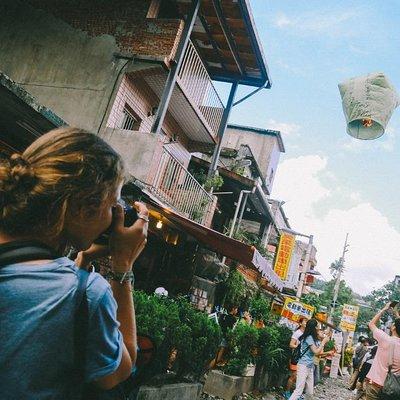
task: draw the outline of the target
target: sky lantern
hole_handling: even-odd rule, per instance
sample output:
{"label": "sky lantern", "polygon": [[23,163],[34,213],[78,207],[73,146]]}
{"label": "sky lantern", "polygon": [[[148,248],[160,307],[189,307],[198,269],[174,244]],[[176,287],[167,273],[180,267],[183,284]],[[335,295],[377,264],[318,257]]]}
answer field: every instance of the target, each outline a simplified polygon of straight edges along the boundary
{"label": "sky lantern", "polygon": [[347,124],[347,133],[353,137],[359,139],[367,140],[379,138],[384,132],[395,108],[400,104],[399,97],[394,87],[383,73],[379,72],[353,78],[339,84],[339,89],[342,99],[342,104]]}

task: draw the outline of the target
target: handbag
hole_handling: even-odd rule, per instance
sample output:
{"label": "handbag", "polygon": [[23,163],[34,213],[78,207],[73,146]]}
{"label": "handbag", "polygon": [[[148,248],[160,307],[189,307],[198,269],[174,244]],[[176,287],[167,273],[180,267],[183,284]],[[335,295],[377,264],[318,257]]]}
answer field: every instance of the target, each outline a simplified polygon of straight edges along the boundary
{"label": "handbag", "polygon": [[394,352],[395,344],[393,340],[392,341],[390,348],[389,360],[388,371],[381,394],[381,398],[385,400],[398,400],[400,397],[400,375],[395,375],[392,371],[393,362],[394,358]]}

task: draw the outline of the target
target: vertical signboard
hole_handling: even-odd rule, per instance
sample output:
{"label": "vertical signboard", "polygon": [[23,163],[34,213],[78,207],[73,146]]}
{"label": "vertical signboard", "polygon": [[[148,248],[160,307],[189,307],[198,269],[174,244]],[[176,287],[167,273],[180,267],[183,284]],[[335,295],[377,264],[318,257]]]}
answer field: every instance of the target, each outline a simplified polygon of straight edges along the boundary
{"label": "vertical signboard", "polygon": [[280,239],[274,267],[274,269],[277,274],[282,280],[286,280],[288,274],[290,263],[295,242],[295,236],[287,233],[281,233]]}
{"label": "vertical signboard", "polygon": [[342,315],[340,324],[340,328],[344,331],[354,332],[356,328],[356,324],[359,310],[359,306],[350,305],[348,304],[344,304],[342,312]]}

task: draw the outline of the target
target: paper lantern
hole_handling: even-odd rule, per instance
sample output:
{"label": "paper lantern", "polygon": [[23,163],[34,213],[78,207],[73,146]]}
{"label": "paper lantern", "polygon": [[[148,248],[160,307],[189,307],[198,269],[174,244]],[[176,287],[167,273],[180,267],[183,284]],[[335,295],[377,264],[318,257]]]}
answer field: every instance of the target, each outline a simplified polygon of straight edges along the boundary
{"label": "paper lantern", "polygon": [[389,120],[394,110],[399,104],[399,97],[395,89],[383,73],[378,72],[350,79],[338,85],[342,99],[342,103],[347,125],[347,133],[353,137],[366,140],[375,139],[383,135]]}

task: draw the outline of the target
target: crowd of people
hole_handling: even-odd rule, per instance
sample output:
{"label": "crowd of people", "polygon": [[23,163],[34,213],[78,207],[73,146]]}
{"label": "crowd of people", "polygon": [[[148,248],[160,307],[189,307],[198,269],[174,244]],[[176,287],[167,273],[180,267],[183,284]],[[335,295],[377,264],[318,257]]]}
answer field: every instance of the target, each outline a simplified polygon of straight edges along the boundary
{"label": "crowd of people", "polygon": [[[369,328],[371,332],[371,337],[360,336],[356,347],[353,353],[352,366],[352,372],[349,382],[348,389],[353,392],[353,400],[395,400],[400,399],[400,319],[397,310],[393,309],[393,303],[388,303],[383,309],[379,311],[369,323]],[[314,386],[320,382],[320,359],[324,357],[331,357],[336,350],[324,351],[324,346],[330,338],[330,332],[324,332],[315,319],[300,318],[298,328],[291,337],[290,346],[293,351],[293,355],[289,367],[290,373],[284,397],[290,400],[302,399],[304,394],[313,396]],[[378,328],[379,321],[385,312],[392,314],[395,318],[388,332],[383,329]]]}
{"label": "crowd of people", "polygon": [[[75,399],[88,398],[87,393],[112,389],[134,373],[138,350],[132,288],[134,280],[132,268],[135,261],[145,247],[149,220],[147,207],[136,202],[137,220],[130,226],[124,226],[124,208],[119,202],[125,177],[124,164],[119,155],[97,135],[73,128],[60,128],[41,136],[22,153],[0,158],[0,310],[1,314],[0,391],[2,399]],[[355,399],[376,400],[387,392],[388,380],[396,391],[396,382],[400,387],[400,318],[395,319],[388,333],[378,327],[381,316],[394,307],[389,303],[368,323],[373,338],[360,338],[353,360],[354,371],[348,389],[355,391]],[[314,386],[320,379],[320,358],[332,356],[332,351],[325,351],[325,345],[331,337],[331,331],[323,330],[316,319],[302,319],[290,342],[293,352],[286,395],[289,400],[299,400],[304,394],[313,396]],[[232,307],[220,323],[224,333],[238,323],[252,324],[250,312],[245,311],[238,322],[238,307]],[[97,257],[110,257],[111,268],[106,279],[86,270]],[[95,242],[105,231],[109,237],[107,246]],[[226,342],[224,338],[215,364],[223,359]],[[76,250],[75,260],[63,255],[71,248]]]}

